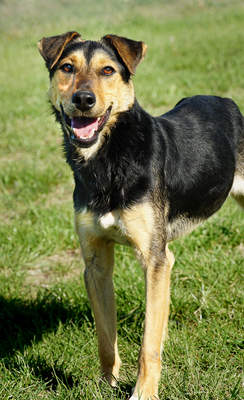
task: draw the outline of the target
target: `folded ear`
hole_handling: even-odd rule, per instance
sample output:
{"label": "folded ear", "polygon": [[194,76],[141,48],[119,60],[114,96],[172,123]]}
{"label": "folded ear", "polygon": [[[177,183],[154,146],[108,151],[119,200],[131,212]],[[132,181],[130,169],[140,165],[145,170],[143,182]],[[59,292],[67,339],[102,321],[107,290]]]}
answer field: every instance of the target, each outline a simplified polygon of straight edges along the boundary
{"label": "folded ear", "polygon": [[137,67],[144,58],[147,50],[147,46],[145,43],[136,41],[122,37],[114,35],[107,35],[100,39],[108,45],[115,47],[124,63],[129,70],[130,74],[135,75],[135,71]]}
{"label": "folded ear", "polygon": [[76,32],[72,31],[73,32],[68,32],[64,34],[56,36],[42,38],[38,43],[38,47],[40,52],[46,63],[48,69],[51,70],[60,58],[65,47],[68,43],[76,39],[81,36]]}

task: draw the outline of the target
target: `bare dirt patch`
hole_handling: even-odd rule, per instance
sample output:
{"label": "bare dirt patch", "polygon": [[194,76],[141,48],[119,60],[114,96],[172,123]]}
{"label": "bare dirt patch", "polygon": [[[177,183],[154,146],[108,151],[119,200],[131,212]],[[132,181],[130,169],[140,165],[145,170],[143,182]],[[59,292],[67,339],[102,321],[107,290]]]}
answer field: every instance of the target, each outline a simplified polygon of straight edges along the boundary
{"label": "bare dirt patch", "polygon": [[75,277],[79,280],[84,268],[84,263],[82,257],[81,252],[79,248],[75,249],[68,249],[67,251],[63,251],[58,254],[55,254],[42,259],[35,265],[30,268],[26,269],[26,273],[24,281],[24,287],[30,287],[32,296],[34,295],[39,288],[47,288],[55,283],[67,281]]}

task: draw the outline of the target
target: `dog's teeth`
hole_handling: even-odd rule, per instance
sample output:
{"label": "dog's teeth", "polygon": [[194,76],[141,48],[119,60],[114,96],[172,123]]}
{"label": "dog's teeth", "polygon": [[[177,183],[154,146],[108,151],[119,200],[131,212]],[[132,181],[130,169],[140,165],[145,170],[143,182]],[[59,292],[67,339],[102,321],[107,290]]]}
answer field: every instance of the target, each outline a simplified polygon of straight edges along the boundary
{"label": "dog's teeth", "polygon": [[101,117],[100,118],[99,116],[98,121],[100,121]]}
{"label": "dog's teeth", "polygon": [[92,129],[91,133],[89,137],[90,138],[94,136],[95,130],[96,129]]}

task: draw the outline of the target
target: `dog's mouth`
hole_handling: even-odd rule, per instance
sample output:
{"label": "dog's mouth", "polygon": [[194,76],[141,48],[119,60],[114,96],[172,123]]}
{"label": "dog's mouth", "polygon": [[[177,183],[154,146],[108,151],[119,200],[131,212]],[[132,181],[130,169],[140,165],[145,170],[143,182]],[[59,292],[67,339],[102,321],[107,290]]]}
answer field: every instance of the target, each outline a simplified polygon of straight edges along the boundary
{"label": "dog's mouth", "polygon": [[107,122],[111,112],[111,108],[110,106],[104,115],[98,118],[94,118],[81,116],[80,118],[79,116],[69,117],[62,108],[64,120],[68,129],[70,133],[71,139],[77,142],[86,147],[93,144],[97,140],[99,132],[102,130]]}

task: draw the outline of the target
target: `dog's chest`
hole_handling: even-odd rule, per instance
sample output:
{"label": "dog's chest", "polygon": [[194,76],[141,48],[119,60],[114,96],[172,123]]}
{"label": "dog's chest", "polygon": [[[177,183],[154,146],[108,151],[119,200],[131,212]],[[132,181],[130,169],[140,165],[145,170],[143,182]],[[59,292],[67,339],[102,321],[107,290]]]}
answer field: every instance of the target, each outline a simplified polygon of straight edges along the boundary
{"label": "dog's chest", "polygon": [[97,223],[101,229],[106,231],[108,230],[117,231],[117,230],[121,224],[122,223],[119,215],[117,211],[113,211],[106,214],[101,217],[97,218]]}
{"label": "dog's chest", "polygon": [[99,234],[108,238],[109,239],[113,240],[117,243],[125,245],[131,245],[126,237],[126,231],[125,226],[120,216],[120,215],[119,211],[115,210],[104,215],[103,216],[96,219],[96,228]]}
{"label": "dog's chest", "polygon": [[76,216],[76,229],[80,235],[100,237],[115,241],[117,243],[124,245],[131,245],[127,237],[126,230],[124,223],[118,210],[114,210],[100,217],[92,213],[93,212],[82,213]]}

